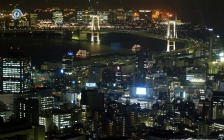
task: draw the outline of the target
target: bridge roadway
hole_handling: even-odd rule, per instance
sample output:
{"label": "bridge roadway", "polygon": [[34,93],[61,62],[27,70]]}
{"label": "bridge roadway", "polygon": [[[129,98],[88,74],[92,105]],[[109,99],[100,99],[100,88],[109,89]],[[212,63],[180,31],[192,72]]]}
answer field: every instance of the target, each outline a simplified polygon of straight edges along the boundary
{"label": "bridge roadway", "polygon": [[[190,50],[194,50],[203,49],[207,47],[207,45],[201,41],[197,41],[190,38],[173,38],[169,40],[173,41],[183,43],[185,44],[185,47],[180,49],[177,48],[175,51],[161,53],[156,56],[159,57],[166,55],[173,55],[179,52],[183,52],[184,51],[189,52]],[[132,30],[118,29],[112,28],[114,29],[108,28],[110,29],[101,29],[98,31],[95,32],[105,32],[120,33],[131,34],[146,37],[153,38],[161,40],[168,40],[165,36],[166,35],[158,34],[154,34],[146,31],[136,30]],[[87,30],[83,30],[80,32],[87,32],[85,33],[91,32]],[[165,45],[164,47],[166,47]]]}
{"label": "bridge roadway", "polygon": [[[63,36],[65,31],[72,32],[72,33],[77,31],[81,31],[83,33],[89,33],[92,31],[88,30],[80,29],[80,27],[75,27],[77,28],[37,28],[31,29],[33,28],[25,29],[0,29],[0,35],[3,36],[8,33],[10,34],[23,33],[30,33],[28,34],[37,33],[52,33],[59,34],[62,36]],[[116,29],[118,28],[102,28],[99,30],[93,31],[95,32],[104,33],[108,33],[110,32],[115,33],[119,33],[136,35],[146,37],[153,38],[161,40],[166,40],[168,39],[164,36],[166,35],[158,34],[154,34],[147,31],[137,30],[118,29]],[[193,40],[185,38],[173,38],[169,40],[172,40],[177,42],[181,42],[186,44],[184,45],[189,48],[196,46],[198,47],[198,44]]]}
{"label": "bridge roadway", "polygon": [[[74,32],[80,29],[78,27],[76,28],[46,28],[24,29],[0,29],[0,34],[11,33],[34,33],[40,32],[57,33],[63,35],[64,30],[65,31],[69,31]],[[119,29],[113,28],[104,28],[99,30],[93,31],[96,32],[101,32],[99,33],[108,32],[121,33],[137,35],[145,37],[153,38],[163,40],[167,40],[167,37],[166,39],[165,35],[149,33],[148,31],[134,30]],[[188,39],[180,38],[172,38],[169,40],[173,40],[177,42],[186,42],[190,41]],[[87,33],[92,31],[89,30],[82,30],[82,28],[80,31],[83,33]]]}
{"label": "bridge roadway", "polygon": [[[205,42],[194,40],[191,38],[173,38],[169,40],[184,43],[185,45],[185,47],[180,49],[176,49],[175,51],[165,52],[160,53],[156,55],[157,59],[159,57],[169,56],[173,56],[177,54],[177,53],[186,52],[188,55],[196,50],[206,49],[208,47]],[[110,32],[124,33],[129,34],[137,35],[145,37],[153,38],[161,40],[168,40],[165,36],[165,35],[160,34],[156,34],[150,33],[146,31],[142,31],[138,30],[139,31],[131,30],[127,30],[113,29],[109,29],[109,33]],[[106,30],[107,32],[108,30],[108,29]],[[104,30],[100,30],[103,31],[105,31]],[[164,47],[166,47],[165,45]]]}
{"label": "bridge roadway", "polygon": [[[147,31],[137,30],[132,30],[120,29],[112,28],[108,28],[106,29],[102,29],[94,31],[95,32],[104,32],[119,33],[129,34],[141,36],[146,37],[153,38],[161,40],[168,40],[165,36],[166,35],[158,34],[154,34]],[[184,43],[189,42],[189,40],[184,38],[172,38],[168,39],[170,40],[178,42],[182,42]],[[81,30],[82,33],[85,32],[87,33],[92,31],[89,30]]]}

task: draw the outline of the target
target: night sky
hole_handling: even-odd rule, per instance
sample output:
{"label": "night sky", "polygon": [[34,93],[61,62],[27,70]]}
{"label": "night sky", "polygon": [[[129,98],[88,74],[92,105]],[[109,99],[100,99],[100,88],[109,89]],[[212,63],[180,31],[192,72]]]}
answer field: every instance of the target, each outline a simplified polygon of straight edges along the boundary
{"label": "night sky", "polygon": [[206,25],[211,28],[214,28],[216,32],[221,34],[223,37],[224,33],[224,23],[223,8],[224,10],[223,0],[4,0],[0,0],[0,9],[13,9],[13,6],[8,6],[11,2],[14,6],[17,2],[19,8],[23,10],[28,10],[36,8],[59,7],[60,8],[85,8],[89,5],[93,5],[95,7],[100,7],[101,9],[116,8],[122,7],[125,8],[133,8],[156,9],[165,9],[175,13],[177,13],[178,19],[185,21],[189,21],[193,23],[200,23]]}

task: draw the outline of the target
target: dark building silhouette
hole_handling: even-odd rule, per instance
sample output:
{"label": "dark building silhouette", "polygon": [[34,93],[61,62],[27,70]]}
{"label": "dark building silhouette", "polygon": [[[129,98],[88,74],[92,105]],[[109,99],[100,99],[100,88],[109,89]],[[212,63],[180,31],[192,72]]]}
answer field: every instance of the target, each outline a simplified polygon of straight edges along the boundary
{"label": "dark building silhouette", "polygon": [[54,81],[52,85],[53,85],[53,89],[55,89],[57,91],[62,91],[60,90],[65,89],[66,85],[66,78],[65,71],[62,69],[57,69],[53,77]]}
{"label": "dark building silhouette", "polygon": [[74,53],[70,51],[68,51],[67,54],[65,54],[62,58],[62,67],[64,71],[65,74],[70,75],[72,74],[73,65]]}
{"label": "dark building silhouette", "polygon": [[14,109],[13,111],[15,115],[16,120],[17,119],[22,119],[31,123],[32,124],[39,124],[39,103],[38,99],[29,99],[21,98],[17,98],[15,99],[14,100]]}
{"label": "dark building silhouette", "polygon": [[0,139],[3,140],[32,140],[43,140],[45,139],[45,135],[44,126],[40,125],[32,125],[29,123],[23,121],[19,121],[17,120],[15,121],[7,122],[1,125],[0,126]]}
{"label": "dark building silhouette", "polygon": [[97,90],[82,90],[81,101],[81,105],[85,105],[89,107],[92,110],[103,110],[104,108],[104,93],[101,93]]}
{"label": "dark building silhouette", "polygon": [[146,84],[146,78],[145,80],[147,69],[148,55],[147,51],[142,48],[140,50],[136,52],[136,63],[135,67],[136,65],[135,72],[135,86],[145,86]]}
{"label": "dark building silhouette", "polygon": [[114,83],[115,81],[115,72],[108,68],[104,70],[103,69],[102,75],[102,79],[103,83],[109,83],[107,84],[111,83]]}

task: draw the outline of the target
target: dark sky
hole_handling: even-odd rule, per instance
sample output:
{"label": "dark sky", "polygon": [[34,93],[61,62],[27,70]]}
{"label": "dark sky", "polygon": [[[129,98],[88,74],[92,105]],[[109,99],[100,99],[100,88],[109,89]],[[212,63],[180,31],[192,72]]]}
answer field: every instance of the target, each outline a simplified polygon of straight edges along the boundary
{"label": "dark sky", "polygon": [[[178,19],[185,21],[189,21],[197,23],[202,23],[210,27],[214,28],[217,33],[224,33],[224,21],[223,8],[224,10],[223,0],[90,0],[91,4],[92,5],[96,6],[96,1],[98,1],[98,7],[105,9],[122,7],[127,8],[133,8],[156,9],[166,9],[173,12],[177,13]],[[0,9],[13,9],[13,6],[8,6],[11,2],[14,6],[17,2],[19,5],[18,7],[22,9],[22,11],[37,8],[57,7],[62,8],[86,8],[89,4],[89,0],[0,0]]]}

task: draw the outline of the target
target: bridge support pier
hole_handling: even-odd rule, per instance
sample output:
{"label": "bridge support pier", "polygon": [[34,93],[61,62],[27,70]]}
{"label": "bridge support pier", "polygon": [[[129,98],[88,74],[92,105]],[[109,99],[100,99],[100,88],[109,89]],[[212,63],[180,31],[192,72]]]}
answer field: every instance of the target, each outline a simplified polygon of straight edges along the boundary
{"label": "bridge support pier", "polygon": [[100,41],[99,36],[99,32],[96,31],[99,30],[100,30],[99,20],[99,16],[94,15],[93,17],[92,15],[91,29],[91,42],[99,42]]}
{"label": "bridge support pier", "polygon": [[91,42],[100,42],[99,36],[99,32],[91,32]]}
{"label": "bridge support pier", "polygon": [[[173,39],[177,38],[176,27],[176,21],[175,20],[173,21],[168,21],[167,24],[167,36],[166,34],[167,42],[167,52],[174,51],[175,51],[176,47],[175,46],[175,40]],[[172,51],[171,49],[172,47]]]}
{"label": "bridge support pier", "polygon": [[175,41],[171,40],[168,39],[167,42],[167,52],[174,51],[175,51]]}

